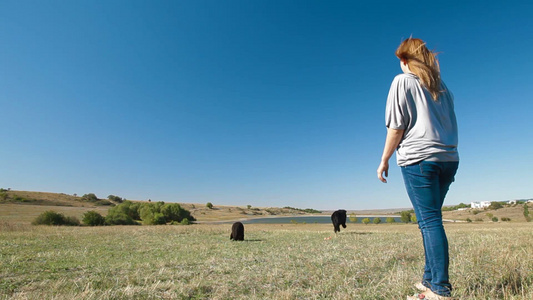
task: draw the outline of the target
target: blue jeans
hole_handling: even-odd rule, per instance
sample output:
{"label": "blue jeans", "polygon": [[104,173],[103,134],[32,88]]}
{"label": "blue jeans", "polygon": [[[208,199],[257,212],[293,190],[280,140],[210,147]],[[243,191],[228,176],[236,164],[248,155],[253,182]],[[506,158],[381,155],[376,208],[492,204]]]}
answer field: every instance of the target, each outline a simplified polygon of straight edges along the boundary
{"label": "blue jeans", "polygon": [[458,166],[459,162],[444,162],[422,161],[422,162],[407,166],[402,166],[401,169],[408,195],[412,203],[420,230],[422,234],[425,256],[425,268],[422,280],[423,284],[437,294],[443,296],[451,296],[452,285],[449,282],[449,276],[448,272],[449,260],[448,243],[442,220],[442,213],[441,209],[446,195],[450,186],[454,179]]}

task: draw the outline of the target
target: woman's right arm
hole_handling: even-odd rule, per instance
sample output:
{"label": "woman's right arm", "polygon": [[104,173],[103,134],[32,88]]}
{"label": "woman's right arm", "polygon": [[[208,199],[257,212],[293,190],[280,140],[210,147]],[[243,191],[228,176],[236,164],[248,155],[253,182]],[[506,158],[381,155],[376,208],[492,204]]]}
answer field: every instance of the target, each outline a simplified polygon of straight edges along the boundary
{"label": "woman's right arm", "polygon": [[[387,181],[384,177],[388,177],[389,161],[390,158],[398,146],[403,137],[404,131],[406,130],[400,129],[395,129],[387,128],[387,134],[385,144],[382,156],[381,162],[377,170],[377,174],[380,181],[387,183]],[[384,172],[384,176],[383,175]]]}

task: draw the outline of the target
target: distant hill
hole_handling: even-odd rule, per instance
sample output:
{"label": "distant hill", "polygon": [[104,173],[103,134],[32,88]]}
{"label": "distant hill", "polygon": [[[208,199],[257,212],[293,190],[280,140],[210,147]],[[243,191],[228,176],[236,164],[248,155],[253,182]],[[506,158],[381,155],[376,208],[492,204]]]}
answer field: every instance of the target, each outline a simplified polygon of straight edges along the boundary
{"label": "distant hill", "polygon": [[[86,211],[94,210],[105,216],[110,207],[117,205],[121,201],[112,201],[108,199],[93,199],[87,202],[87,197],[59,193],[24,191],[0,189],[0,221],[29,223],[41,213],[47,210],[52,210],[81,218]],[[205,203],[179,203],[183,208],[188,210],[200,222],[205,222],[235,220],[261,217],[295,215],[305,215],[312,211],[288,207],[284,208],[218,205],[214,202],[212,208],[208,208]],[[500,220],[502,217],[509,218],[514,222],[519,221],[525,221],[523,214],[523,203],[513,205],[506,205],[502,208],[497,210],[477,210],[469,209],[458,211],[443,211],[444,219],[465,221],[469,219],[474,222],[490,222],[494,216]],[[349,210],[347,214],[362,215],[383,215],[396,214],[403,210],[407,210],[411,208],[398,209],[353,210]],[[322,215],[331,215],[332,210],[315,213]],[[533,204],[529,204],[530,209],[533,215]],[[139,200],[129,200],[136,202],[148,202]]]}
{"label": "distant hill", "polygon": [[[0,221],[4,221],[29,223],[41,213],[48,210],[52,210],[76,217],[81,218],[84,213],[90,210],[95,210],[105,216],[109,208],[120,203],[120,201],[114,201],[107,199],[94,199],[94,201],[88,201],[82,196],[60,193],[21,191],[0,189]],[[208,221],[217,221],[247,219],[257,217],[292,215],[302,215],[309,214],[309,210],[305,210],[296,208],[288,208],[239,206],[217,205],[214,203],[212,208],[208,208],[205,203],[201,204],[197,203],[179,203],[183,208],[188,210],[199,222]],[[149,202],[138,200],[128,200],[135,202]]]}
{"label": "distant hill", "polygon": [[39,192],[27,191],[21,191],[1,189],[0,192],[0,204],[4,204],[8,203],[15,204],[41,205],[54,206],[90,207],[93,206],[112,206],[118,203],[105,199],[98,199],[98,201],[87,201],[82,197],[75,195],[70,195],[62,193]]}

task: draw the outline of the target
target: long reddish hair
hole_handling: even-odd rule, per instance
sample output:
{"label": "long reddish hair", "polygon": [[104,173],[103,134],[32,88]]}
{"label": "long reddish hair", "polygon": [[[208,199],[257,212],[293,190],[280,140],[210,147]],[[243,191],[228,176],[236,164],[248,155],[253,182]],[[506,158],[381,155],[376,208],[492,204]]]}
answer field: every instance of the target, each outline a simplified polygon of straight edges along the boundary
{"label": "long reddish hair", "polygon": [[429,91],[434,101],[437,101],[439,94],[442,92],[441,87],[441,81],[439,64],[437,58],[436,59],[437,54],[428,49],[425,42],[420,39],[410,37],[402,42],[396,50],[395,55],[407,65],[410,71],[419,77],[423,86]]}

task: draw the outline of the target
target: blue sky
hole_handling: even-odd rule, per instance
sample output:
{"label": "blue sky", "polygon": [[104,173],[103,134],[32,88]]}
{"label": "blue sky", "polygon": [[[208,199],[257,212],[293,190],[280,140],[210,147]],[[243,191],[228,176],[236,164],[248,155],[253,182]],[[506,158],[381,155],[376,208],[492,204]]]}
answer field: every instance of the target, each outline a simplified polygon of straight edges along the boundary
{"label": "blue sky", "polygon": [[394,51],[400,42],[411,35],[425,40],[430,48],[438,51],[443,79],[454,94],[460,133],[460,169],[445,203],[533,198],[533,135],[532,124],[533,98],[529,90],[532,81],[533,5],[524,1],[500,3],[480,1],[403,2],[391,1],[20,1],[1,0],[0,5],[0,187],[22,190],[85,194],[94,193],[102,199],[111,194],[130,199],[176,202],[331,209],[362,209],[411,207],[393,156],[387,185],[378,181],[376,174],[385,138],[384,109],[390,82],[401,71]]}

